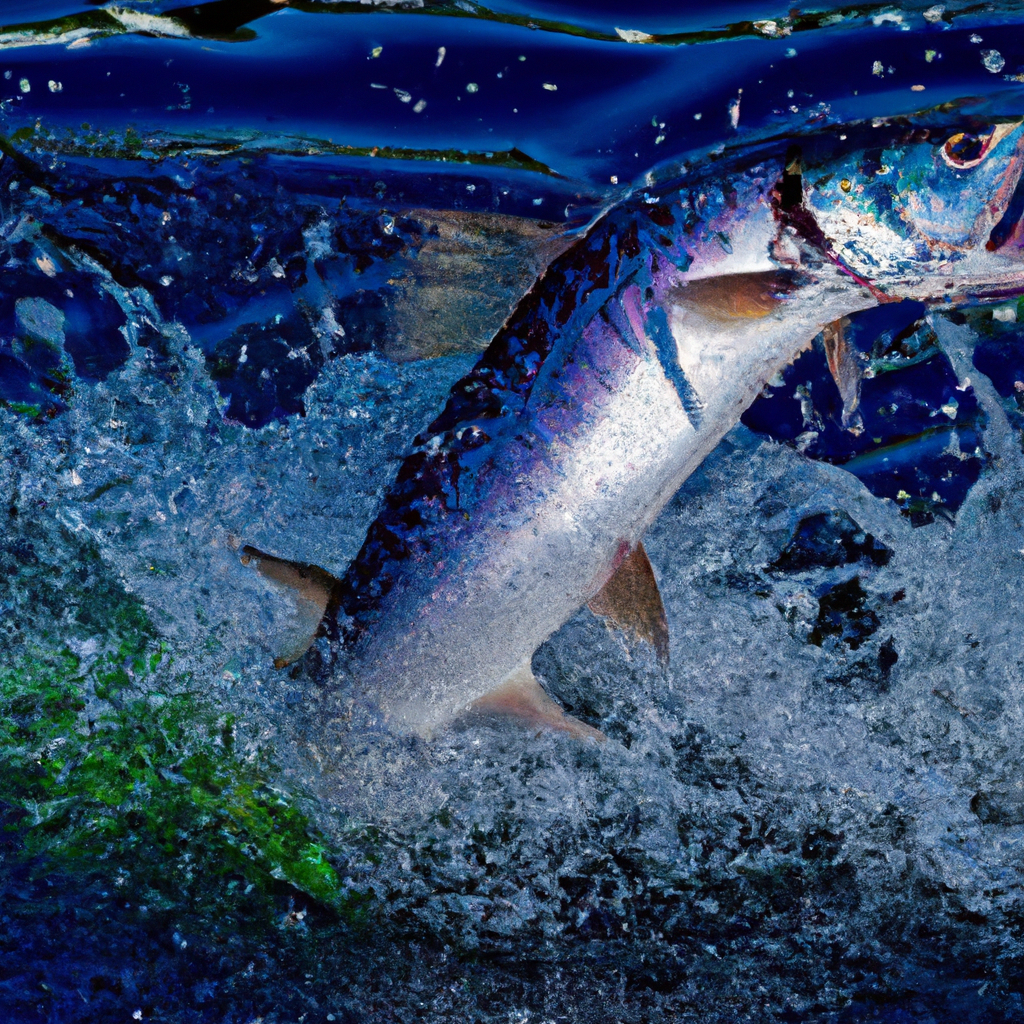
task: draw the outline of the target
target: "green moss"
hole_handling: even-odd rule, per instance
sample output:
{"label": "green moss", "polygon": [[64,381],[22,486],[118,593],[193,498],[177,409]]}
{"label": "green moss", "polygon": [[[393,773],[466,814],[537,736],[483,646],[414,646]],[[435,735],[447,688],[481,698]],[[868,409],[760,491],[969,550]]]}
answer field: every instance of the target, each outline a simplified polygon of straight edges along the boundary
{"label": "green moss", "polygon": [[265,755],[241,756],[235,749],[235,722],[197,696],[172,665],[167,648],[157,640],[141,605],[122,594],[108,606],[103,652],[84,660],[67,648],[26,650],[0,669],[0,800],[16,811],[5,828],[16,831],[23,854],[41,871],[101,873],[113,877],[140,902],[206,918],[228,914],[235,893],[269,897],[285,882],[355,922],[362,916],[363,900],[351,897],[304,814],[273,784],[276,769]]}
{"label": "green moss", "polygon": [[40,418],[43,414],[41,406],[31,403],[15,401],[1,403],[14,412],[34,418]]}

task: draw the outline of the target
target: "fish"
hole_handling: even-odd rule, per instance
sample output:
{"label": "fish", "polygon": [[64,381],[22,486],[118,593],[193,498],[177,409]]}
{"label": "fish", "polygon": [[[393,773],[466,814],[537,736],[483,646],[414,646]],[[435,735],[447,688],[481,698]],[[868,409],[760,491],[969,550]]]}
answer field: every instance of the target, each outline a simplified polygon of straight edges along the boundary
{"label": "fish", "polygon": [[534,727],[601,741],[601,732],[571,716],[545,692],[530,668],[537,648],[584,606],[668,660],[671,643],[656,574],[642,545],[646,528],[773,377],[823,334],[848,422],[856,411],[859,365],[844,341],[843,319],[878,304],[911,299],[935,305],[994,300],[1024,293],[1021,212],[1024,120],[918,119],[831,127],[796,139],[774,139],[640,186],[601,215],[535,281],[468,374],[454,384],[443,409],[412,443],[357,554],[341,577],[246,546],[242,559],[297,595],[302,635],[276,662],[284,667],[316,643],[330,652],[326,663],[349,680],[355,700],[389,731],[431,738],[463,715],[500,715]]}

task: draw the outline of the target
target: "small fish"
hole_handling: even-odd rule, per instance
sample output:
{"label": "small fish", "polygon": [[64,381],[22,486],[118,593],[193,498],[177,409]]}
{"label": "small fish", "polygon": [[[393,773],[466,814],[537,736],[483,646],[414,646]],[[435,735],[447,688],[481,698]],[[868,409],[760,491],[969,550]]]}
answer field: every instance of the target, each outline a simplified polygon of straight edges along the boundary
{"label": "small fish", "polygon": [[[642,546],[643,531],[770,380],[823,332],[849,424],[857,410],[858,364],[844,342],[842,318],[880,303],[909,298],[936,304],[1024,293],[1020,227],[1024,129],[1020,121],[946,126],[905,120],[879,127],[849,126],[801,139],[800,148],[769,146],[720,161],[714,172],[686,174],[655,189],[640,190],[602,216],[545,271],[515,309],[473,369],[453,386],[446,407],[412,445],[359,552],[341,579],[246,548],[246,555],[268,576],[300,593],[306,622],[345,653],[358,698],[390,729],[428,737],[466,711],[507,714],[527,723],[599,739],[602,734],[564,713],[536,682],[529,666],[536,648],[585,604],[669,658],[669,635],[656,578]],[[307,635],[282,660],[296,657],[312,639]]]}

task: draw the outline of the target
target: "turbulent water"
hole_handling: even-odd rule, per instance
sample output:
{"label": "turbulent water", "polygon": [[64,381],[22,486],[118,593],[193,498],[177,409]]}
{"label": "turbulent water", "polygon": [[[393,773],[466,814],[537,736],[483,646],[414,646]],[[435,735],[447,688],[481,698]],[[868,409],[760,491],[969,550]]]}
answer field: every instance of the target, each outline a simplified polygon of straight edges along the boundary
{"label": "turbulent water", "polygon": [[[803,9],[740,1],[679,10],[562,3],[422,4],[124,2],[112,5],[7,0],[1,30],[0,492],[4,514],[3,660],[31,680],[30,659],[64,645],[85,675],[121,623],[118,600],[137,599],[164,649],[153,680],[128,670],[135,692],[158,710],[172,677],[237,729],[227,744],[245,764],[272,757],[264,791],[301,812],[333,873],[328,893],[271,851],[275,826],[257,842],[232,818],[239,867],[192,905],[204,828],[233,784],[154,845],[122,797],[104,812],[135,829],[83,867],[66,807],[86,798],[71,789],[44,812],[14,784],[128,705],[87,681],[80,717],[46,747],[14,732],[4,759],[0,996],[10,1021],[164,1020],[169,1021],[1021,1021],[1024,702],[1018,581],[1024,542],[1023,373],[1016,304],[932,312],[907,302],[853,321],[850,337],[869,362],[861,435],[849,434],[819,346],[777,379],[670,504],[645,539],[670,622],[670,669],[583,610],[536,653],[534,671],[553,695],[612,739],[602,746],[469,721],[427,743],[362,728],[344,686],[317,687],[302,669],[275,670],[291,607],[238,559],[242,543],[341,573],[356,552],[399,459],[538,273],[598,212],[633,190],[757,141],[929,108],[1008,117],[1023,111],[1024,25],[1012,4]],[[159,759],[174,740],[140,734],[139,749],[163,781],[201,798],[194,763]],[[59,767],[54,785],[100,770],[87,757]],[[132,799],[157,808],[158,786],[137,775]],[[5,709],[21,723],[26,701],[13,684]],[[267,903],[241,900],[266,875]]]}

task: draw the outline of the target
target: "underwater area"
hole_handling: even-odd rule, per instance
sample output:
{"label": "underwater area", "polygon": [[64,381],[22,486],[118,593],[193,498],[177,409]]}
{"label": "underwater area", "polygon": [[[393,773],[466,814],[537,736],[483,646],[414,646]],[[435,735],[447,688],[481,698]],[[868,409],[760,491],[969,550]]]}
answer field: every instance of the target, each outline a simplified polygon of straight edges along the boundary
{"label": "underwater area", "polygon": [[584,607],[538,649],[532,671],[559,703],[609,739],[601,744],[479,717],[457,721],[428,740],[365,724],[344,688],[305,659],[279,669],[296,608],[240,557],[246,545],[341,575],[356,556],[404,458],[534,282],[604,214],[676,186],[712,189],[725,162],[758,161],[825,132],[850,143],[898,124],[1003,124],[1024,118],[1024,12],[1017,3],[709,3],[429,0],[3,0],[0,15],[0,1020],[14,1024],[144,1020],[174,1024],[644,1022],[836,1024],[1024,1021],[1024,631],[1019,590],[1024,546],[1024,297],[887,302],[849,317],[842,330],[860,381],[854,410],[822,336],[772,379],[644,534],[669,626],[668,664]]}

